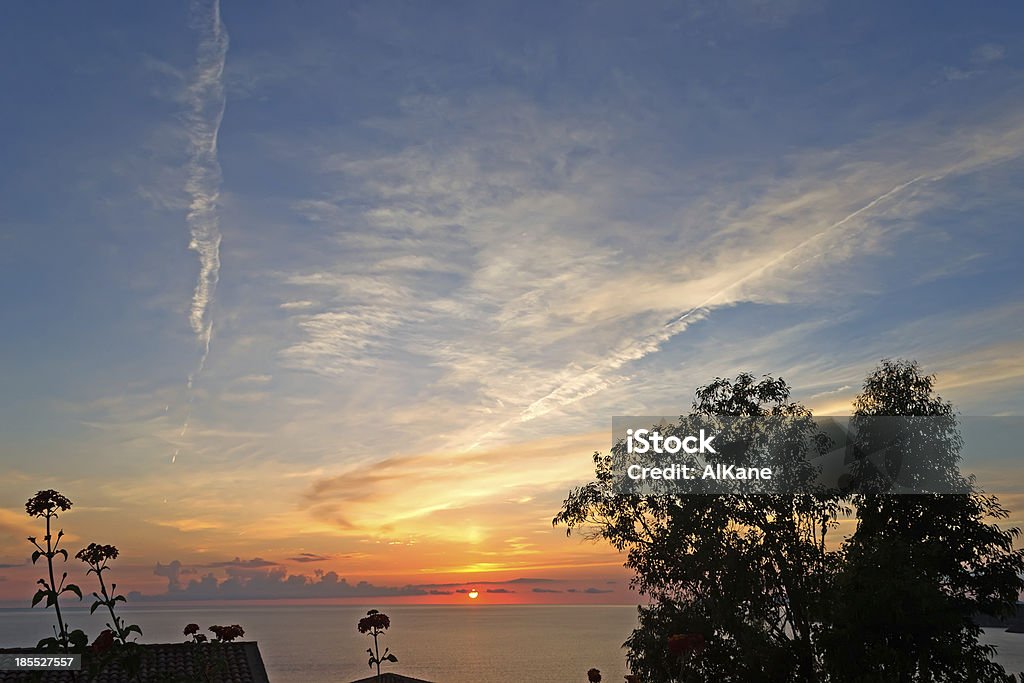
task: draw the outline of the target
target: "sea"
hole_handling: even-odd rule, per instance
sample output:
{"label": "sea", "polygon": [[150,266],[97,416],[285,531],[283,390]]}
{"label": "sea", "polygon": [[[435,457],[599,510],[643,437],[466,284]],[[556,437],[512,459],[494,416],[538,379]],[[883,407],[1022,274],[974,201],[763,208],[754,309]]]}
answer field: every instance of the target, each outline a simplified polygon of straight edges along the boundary
{"label": "sea", "polygon": [[[399,659],[382,669],[438,683],[507,683],[514,680],[535,683],[586,682],[589,668],[599,668],[606,683],[622,683],[627,672],[623,644],[636,623],[636,607],[592,605],[554,606],[547,605],[387,606],[380,608],[390,616],[391,628],[381,640]],[[195,622],[204,629],[213,624],[240,624],[245,630],[245,639],[257,641],[272,683],[345,683],[371,675],[366,650],[373,640],[357,632],[356,624],[369,608],[365,606],[226,605],[194,607],[170,606],[124,608],[123,615],[144,630],[143,642],[182,642],[184,625]],[[0,647],[30,646],[50,633],[52,610],[4,609],[0,611]],[[1012,673],[1024,671],[1024,636],[987,628],[982,640],[997,647],[997,660]],[[68,617],[72,626],[94,635],[105,626],[100,612],[90,618],[87,611],[72,610]]]}

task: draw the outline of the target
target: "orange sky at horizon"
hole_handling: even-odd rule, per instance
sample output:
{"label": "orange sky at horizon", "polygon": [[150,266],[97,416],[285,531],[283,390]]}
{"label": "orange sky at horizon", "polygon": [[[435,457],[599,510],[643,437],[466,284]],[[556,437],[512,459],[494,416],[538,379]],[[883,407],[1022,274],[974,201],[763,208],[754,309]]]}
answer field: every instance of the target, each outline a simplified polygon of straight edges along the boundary
{"label": "orange sky at horizon", "polygon": [[[471,604],[466,594],[473,587],[481,592],[474,604],[638,604],[643,598],[628,588],[631,575],[622,565],[625,557],[603,542],[591,542],[550,523],[568,491],[592,477],[592,451],[606,450],[611,434],[597,432],[547,438],[480,451],[394,456],[372,463],[369,473],[352,466],[291,476],[287,472],[252,469],[245,473],[178,468],[137,478],[131,487],[96,485],[87,480],[37,482],[18,472],[0,484],[4,498],[29,497],[41,485],[63,491],[76,505],[57,522],[66,532],[63,543],[72,556],[66,570],[84,588],[92,583],[73,553],[90,541],[116,545],[122,553],[112,564],[111,576],[134,603],[233,603],[269,600],[278,604]],[[22,508],[0,507],[0,606],[27,606],[43,567],[28,565],[28,535],[42,536],[41,521],[28,518]],[[1024,523],[1024,494],[1007,493],[1001,498],[1012,513],[1010,524]],[[845,519],[831,536],[836,543],[853,530],[853,519]],[[275,489],[277,504],[258,504],[267,489]],[[1003,478],[1000,485],[1007,492],[1024,488]],[[394,484],[406,476],[409,486]]]}
{"label": "orange sky at horizon", "polygon": [[[116,545],[122,552],[110,571],[122,591],[157,597],[174,587],[187,591],[191,582],[233,586],[259,580],[270,598],[280,592],[281,599],[355,602],[371,599],[375,603],[459,604],[468,601],[463,591],[479,588],[478,604],[537,603],[636,603],[639,597],[628,589],[629,574],[622,568],[623,557],[607,544],[588,542],[550,524],[568,490],[588,480],[593,466],[589,453],[606,447],[610,434],[592,433],[544,439],[477,452],[394,456],[372,464],[294,477],[282,472],[224,472],[178,468],[137,478],[130,487],[91,484],[88,480],[38,482],[16,472],[1,485],[8,500],[19,490],[26,500],[39,487],[53,487],[65,493],[76,504],[57,521],[66,532],[62,545],[73,555],[67,570],[80,585],[89,583],[73,553],[90,541]],[[0,508],[0,604],[16,605],[30,598],[40,567],[23,564],[31,551],[26,536],[42,536],[41,521],[28,518],[23,509]],[[357,592],[350,598],[327,597],[332,589]],[[265,499],[268,488],[276,490],[273,504],[251,504]],[[298,585],[301,576],[306,584],[328,582],[317,589]],[[297,598],[303,590],[324,592]],[[203,594],[202,600],[217,600],[216,594]],[[239,588],[245,599],[256,597]],[[403,477],[413,484],[400,486]]]}

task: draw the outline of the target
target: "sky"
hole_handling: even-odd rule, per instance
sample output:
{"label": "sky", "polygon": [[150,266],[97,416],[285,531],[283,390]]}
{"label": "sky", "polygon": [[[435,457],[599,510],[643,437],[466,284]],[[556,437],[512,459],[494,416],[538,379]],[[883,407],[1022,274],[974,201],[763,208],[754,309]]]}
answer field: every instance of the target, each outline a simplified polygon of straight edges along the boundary
{"label": "sky", "polygon": [[[0,10],[0,131],[0,374],[0,604],[28,604],[36,577],[25,536],[39,531],[23,504],[37,489],[58,488],[76,504],[61,520],[71,552],[90,541],[117,545],[116,580],[138,600],[303,599],[459,603],[473,587],[489,602],[635,602],[621,554],[550,525],[566,493],[592,475],[592,452],[608,448],[614,415],[677,415],[686,411],[698,385],[743,371],[781,375],[818,414],[845,414],[865,375],[884,357],[916,358],[963,415],[1022,415],[1024,379],[1024,230],[1024,8],[1018,3],[909,3],[734,0],[723,2],[303,2],[223,2],[5,4]],[[1024,521],[1024,477],[1011,470],[988,485]]]}

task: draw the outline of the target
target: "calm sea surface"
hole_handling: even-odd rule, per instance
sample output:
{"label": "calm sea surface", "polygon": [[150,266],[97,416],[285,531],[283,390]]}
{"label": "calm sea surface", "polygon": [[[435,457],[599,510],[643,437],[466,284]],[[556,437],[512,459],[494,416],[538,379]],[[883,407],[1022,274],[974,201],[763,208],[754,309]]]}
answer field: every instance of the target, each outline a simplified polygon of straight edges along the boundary
{"label": "calm sea surface", "polygon": [[[599,667],[606,682],[621,683],[626,672],[622,645],[636,622],[636,609],[628,606],[389,606],[381,608],[391,617],[392,628],[380,643],[391,648],[400,661],[387,670],[441,683],[502,683],[515,682],[562,683],[587,680],[587,669]],[[182,628],[191,621],[205,628],[213,624],[241,624],[246,631],[245,640],[257,640],[272,682],[285,683],[347,682],[370,675],[366,651],[373,639],[359,634],[355,626],[368,608],[355,606],[231,606],[128,608],[123,614],[144,629],[143,642],[183,642]],[[0,646],[26,646],[49,634],[49,614],[36,610],[0,610]],[[90,618],[87,612],[73,612],[69,618],[73,627],[81,627],[93,636],[103,628],[104,618]]]}
{"label": "calm sea surface", "polygon": [[[621,683],[626,672],[621,645],[636,624],[634,606],[472,606],[460,607],[416,606],[386,606],[393,627],[381,641],[395,652],[400,662],[386,669],[440,683],[503,683],[525,681],[540,683],[585,682],[588,668],[599,667],[606,682]],[[351,606],[229,606],[130,608],[124,614],[144,629],[144,642],[181,642],[183,626],[191,621],[202,625],[239,623],[246,629],[246,640],[257,640],[271,679],[275,683],[347,682],[369,675],[365,651],[371,639],[358,633],[355,625],[368,608]],[[0,610],[0,646],[26,646],[48,634],[49,614],[38,610]],[[999,647],[998,660],[1012,672],[1024,671],[1024,635],[988,630],[983,640]],[[103,618],[76,611],[69,617],[73,627],[81,627],[93,635],[103,628]]]}

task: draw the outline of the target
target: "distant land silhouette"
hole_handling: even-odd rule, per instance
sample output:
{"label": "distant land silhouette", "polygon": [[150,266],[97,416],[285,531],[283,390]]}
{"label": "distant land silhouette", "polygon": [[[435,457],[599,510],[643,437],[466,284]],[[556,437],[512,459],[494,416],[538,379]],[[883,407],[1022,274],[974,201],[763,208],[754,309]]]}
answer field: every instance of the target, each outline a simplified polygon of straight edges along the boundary
{"label": "distant land silhouette", "polygon": [[981,614],[974,614],[974,622],[978,625],[984,628],[998,628],[1005,629],[1007,632],[1024,634],[1024,603],[1018,602],[1016,606],[1016,611],[1013,615],[1002,618]]}

